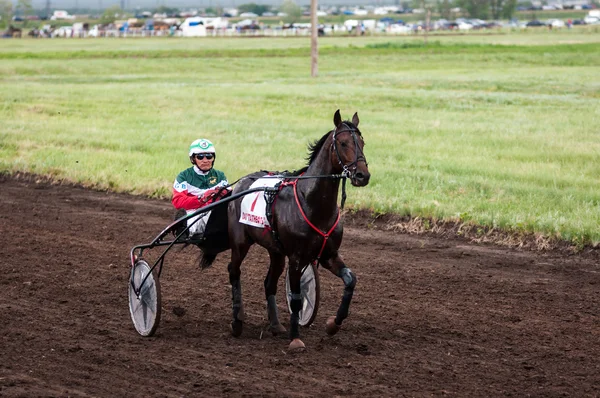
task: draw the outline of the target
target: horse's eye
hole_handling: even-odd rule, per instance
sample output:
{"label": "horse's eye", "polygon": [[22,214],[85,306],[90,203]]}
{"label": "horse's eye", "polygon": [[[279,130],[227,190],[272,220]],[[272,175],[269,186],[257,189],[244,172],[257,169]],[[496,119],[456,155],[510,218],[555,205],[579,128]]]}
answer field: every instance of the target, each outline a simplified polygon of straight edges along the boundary
{"label": "horse's eye", "polygon": [[347,147],[347,144],[344,142],[342,142],[341,145],[343,148]]}

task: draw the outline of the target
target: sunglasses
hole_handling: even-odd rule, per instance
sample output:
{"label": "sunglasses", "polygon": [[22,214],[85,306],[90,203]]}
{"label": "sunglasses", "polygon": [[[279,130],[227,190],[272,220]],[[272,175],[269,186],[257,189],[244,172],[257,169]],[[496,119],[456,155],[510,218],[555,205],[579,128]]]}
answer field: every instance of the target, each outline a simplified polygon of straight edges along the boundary
{"label": "sunglasses", "polygon": [[196,159],[201,160],[205,159],[210,160],[214,158],[214,155],[212,154],[196,154],[195,157]]}

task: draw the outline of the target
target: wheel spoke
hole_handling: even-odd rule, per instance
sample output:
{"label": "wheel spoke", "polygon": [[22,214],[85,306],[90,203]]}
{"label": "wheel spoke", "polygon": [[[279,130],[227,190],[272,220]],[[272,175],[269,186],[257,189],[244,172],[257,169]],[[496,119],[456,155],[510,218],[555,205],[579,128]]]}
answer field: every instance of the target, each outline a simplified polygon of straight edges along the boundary
{"label": "wheel spoke", "polygon": [[148,323],[148,307],[146,305],[142,305],[143,311],[142,313],[143,317],[143,323],[145,327]]}
{"label": "wheel spoke", "polygon": [[315,279],[313,275],[310,279],[305,280],[301,280],[301,290],[305,290],[305,288],[308,284],[310,287],[309,283],[313,281]]}
{"label": "wheel spoke", "polygon": [[144,296],[148,295],[146,294],[149,290],[151,292],[153,289],[153,283],[149,282],[151,281],[146,280],[140,291],[140,296],[144,297]]}
{"label": "wheel spoke", "polygon": [[154,299],[148,296],[144,296],[146,297],[142,297],[141,301],[143,302],[143,307],[150,309],[153,313],[156,312],[155,304],[155,300]]}
{"label": "wheel spoke", "polygon": [[135,314],[139,313],[138,312],[142,306],[143,305],[138,303],[132,302],[132,312]]}
{"label": "wheel spoke", "polygon": [[314,308],[314,304],[310,298],[311,297],[307,296],[305,298],[306,302],[310,305],[310,308]]}

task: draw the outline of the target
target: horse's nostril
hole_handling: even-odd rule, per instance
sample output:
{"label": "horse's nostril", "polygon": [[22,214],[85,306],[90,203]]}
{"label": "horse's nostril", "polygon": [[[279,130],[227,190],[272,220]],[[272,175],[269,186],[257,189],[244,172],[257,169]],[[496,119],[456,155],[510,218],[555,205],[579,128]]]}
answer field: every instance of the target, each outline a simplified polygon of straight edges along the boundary
{"label": "horse's nostril", "polygon": [[355,174],[355,178],[358,180],[362,180],[364,178],[364,174],[360,172],[358,172]]}

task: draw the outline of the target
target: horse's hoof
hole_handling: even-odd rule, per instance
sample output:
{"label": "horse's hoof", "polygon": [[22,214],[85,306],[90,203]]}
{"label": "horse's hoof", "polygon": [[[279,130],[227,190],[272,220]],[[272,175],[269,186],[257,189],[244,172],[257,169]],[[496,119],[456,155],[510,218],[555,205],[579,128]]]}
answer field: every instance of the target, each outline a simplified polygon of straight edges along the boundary
{"label": "horse's hoof", "polygon": [[298,338],[296,338],[291,341],[289,345],[289,351],[297,351],[295,352],[303,351],[306,349],[305,344]]}
{"label": "horse's hoof", "polygon": [[233,320],[230,325],[231,327],[231,333],[233,337],[238,337],[242,334],[243,328],[243,322],[239,320]]}
{"label": "horse's hoof", "polygon": [[332,316],[327,319],[326,324],[326,331],[328,335],[332,336],[334,335],[340,330],[341,326],[336,324],[335,321],[335,316]]}
{"label": "horse's hoof", "polygon": [[287,329],[282,325],[280,324],[276,324],[278,325],[270,325],[269,329],[273,336],[276,336],[287,333]]}

